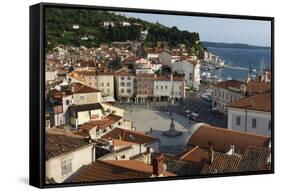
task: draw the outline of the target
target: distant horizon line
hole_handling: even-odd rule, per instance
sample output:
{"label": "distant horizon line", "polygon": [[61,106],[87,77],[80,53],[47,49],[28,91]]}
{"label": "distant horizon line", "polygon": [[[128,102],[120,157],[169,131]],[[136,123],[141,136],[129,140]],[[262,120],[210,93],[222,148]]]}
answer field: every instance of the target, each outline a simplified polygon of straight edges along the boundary
{"label": "distant horizon line", "polygon": [[271,48],[271,45],[258,45],[245,43],[239,42],[228,42],[214,41],[204,40],[200,40],[200,42],[201,42],[205,43],[203,42],[210,43],[215,43],[220,44],[218,43],[225,44],[229,44],[229,45],[233,44],[237,44],[249,46],[255,47],[266,48]]}

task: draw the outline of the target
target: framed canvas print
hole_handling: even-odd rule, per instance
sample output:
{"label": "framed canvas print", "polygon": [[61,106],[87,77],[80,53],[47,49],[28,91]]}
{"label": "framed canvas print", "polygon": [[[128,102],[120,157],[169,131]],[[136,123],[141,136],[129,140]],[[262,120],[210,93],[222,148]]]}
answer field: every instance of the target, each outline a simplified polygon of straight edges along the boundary
{"label": "framed canvas print", "polygon": [[274,18],[270,17],[202,13],[77,5],[40,3],[30,7],[30,184],[40,188],[87,185],[171,180],[196,178],[267,174],[274,173]]}

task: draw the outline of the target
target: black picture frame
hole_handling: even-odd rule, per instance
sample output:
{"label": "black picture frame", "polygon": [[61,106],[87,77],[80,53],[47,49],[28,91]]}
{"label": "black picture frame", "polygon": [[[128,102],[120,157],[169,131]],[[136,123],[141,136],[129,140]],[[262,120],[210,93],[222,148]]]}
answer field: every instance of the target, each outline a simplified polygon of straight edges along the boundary
{"label": "black picture frame", "polygon": [[[162,181],[184,179],[205,178],[235,176],[255,175],[264,174],[270,174],[274,173],[274,163],[275,165],[274,154],[275,147],[274,140],[274,59],[274,18],[272,17],[241,15],[206,13],[189,12],[179,11],[129,8],[96,6],[90,5],[58,4],[52,3],[41,3],[30,6],[29,12],[30,14],[30,32],[29,36],[30,40],[30,56],[30,71],[29,86],[30,84],[29,99],[30,104],[29,111],[30,118],[29,141],[29,184],[39,188],[46,188],[63,187],[91,185],[141,182]],[[248,172],[207,175],[178,176],[174,177],[165,177],[150,179],[144,179],[108,182],[75,183],[45,184],[45,130],[44,132],[45,124],[45,109],[44,104],[45,88],[44,90],[45,70],[45,47],[44,18],[45,14],[44,10],[49,7],[62,8],[87,9],[96,10],[117,11],[145,13],[167,14],[170,15],[181,15],[203,17],[224,18],[243,19],[252,20],[271,21],[271,69],[272,77],[271,86],[272,92],[271,96],[272,102],[271,123],[272,123],[271,146],[271,170],[259,172]]]}

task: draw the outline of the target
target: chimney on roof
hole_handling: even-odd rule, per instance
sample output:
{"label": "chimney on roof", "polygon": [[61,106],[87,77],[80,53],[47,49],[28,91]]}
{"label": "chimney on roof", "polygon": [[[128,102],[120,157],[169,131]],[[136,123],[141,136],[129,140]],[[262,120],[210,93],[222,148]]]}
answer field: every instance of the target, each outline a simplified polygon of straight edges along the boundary
{"label": "chimney on roof", "polygon": [[96,144],[93,144],[92,151],[92,162],[95,162],[96,160]]}
{"label": "chimney on roof", "polygon": [[164,171],[164,157],[162,153],[153,153],[152,158],[152,159],[153,175],[158,176],[162,176]]}
{"label": "chimney on roof", "polygon": [[254,100],[251,100],[251,107],[254,107]]}
{"label": "chimney on roof", "polygon": [[212,164],[214,159],[214,155],[213,144],[210,142],[209,144],[210,148],[208,152],[208,163],[211,164]]}
{"label": "chimney on roof", "polygon": [[151,150],[152,150],[149,146],[148,148],[147,146],[146,151],[148,158],[147,157],[148,161],[147,160],[148,164],[151,164],[151,157],[152,153]]}
{"label": "chimney on roof", "polygon": [[235,145],[232,145],[231,144],[230,149],[227,153],[229,155],[234,155],[235,153]]}

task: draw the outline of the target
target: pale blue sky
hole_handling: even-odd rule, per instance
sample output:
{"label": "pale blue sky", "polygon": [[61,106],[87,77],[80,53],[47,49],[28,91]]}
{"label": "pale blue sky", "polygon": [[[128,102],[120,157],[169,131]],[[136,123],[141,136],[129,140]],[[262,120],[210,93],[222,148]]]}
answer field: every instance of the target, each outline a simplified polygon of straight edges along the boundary
{"label": "pale blue sky", "polygon": [[141,13],[123,13],[128,16],[142,19],[154,23],[158,20],[158,22],[169,27],[173,26],[177,26],[181,30],[187,30],[193,32],[198,32],[200,36],[201,41],[221,42],[232,43],[243,43],[252,45],[265,46],[271,46],[271,22],[269,21],[248,20],[240,19],[229,19],[221,18],[201,17],[185,16],[171,15],[151,14]]}

